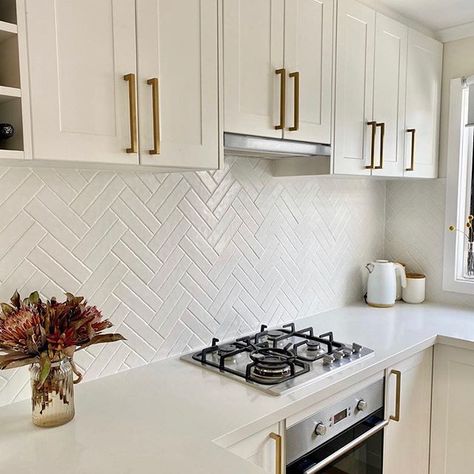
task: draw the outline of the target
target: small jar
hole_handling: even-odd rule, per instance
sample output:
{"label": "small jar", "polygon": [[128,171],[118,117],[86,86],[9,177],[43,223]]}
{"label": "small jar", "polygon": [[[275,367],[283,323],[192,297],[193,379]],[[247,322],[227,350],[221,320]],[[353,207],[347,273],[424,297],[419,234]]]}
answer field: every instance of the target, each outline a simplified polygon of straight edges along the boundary
{"label": "small jar", "polygon": [[421,303],[425,300],[426,284],[426,278],[424,274],[418,273],[406,273],[406,287],[402,289],[402,298],[406,303],[417,304]]}
{"label": "small jar", "polygon": [[62,425],[72,420],[75,414],[74,399],[73,370],[69,359],[65,358],[60,361],[52,363],[49,375],[40,387],[39,381],[41,369],[39,363],[32,364],[30,368],[30,376],[32,392],[32,420],[35,425],[41,427],[53,427]]}

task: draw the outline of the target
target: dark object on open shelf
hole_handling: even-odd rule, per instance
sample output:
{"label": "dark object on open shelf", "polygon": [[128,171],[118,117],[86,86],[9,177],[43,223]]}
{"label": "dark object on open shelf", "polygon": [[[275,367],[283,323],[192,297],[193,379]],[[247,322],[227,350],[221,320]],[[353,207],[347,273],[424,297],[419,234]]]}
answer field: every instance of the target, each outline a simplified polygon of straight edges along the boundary
{"label": "dark object on open shelf", "polygon": [[0,138],[1,140],[5,140],[13,137],[15,133],[15,129],[14,129],[13,125],[6,123],[1,123],[0,126]]}

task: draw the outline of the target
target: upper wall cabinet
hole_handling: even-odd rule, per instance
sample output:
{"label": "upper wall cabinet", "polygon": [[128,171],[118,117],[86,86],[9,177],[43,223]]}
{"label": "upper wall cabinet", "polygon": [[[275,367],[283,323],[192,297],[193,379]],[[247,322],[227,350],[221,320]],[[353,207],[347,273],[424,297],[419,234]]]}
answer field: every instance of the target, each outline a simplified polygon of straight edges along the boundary
{"label": "upper wall cabinet", "polygon": [[438,156],[440,103],[443,47],[441,43],[410,29],[408,37],[408,54],[406,108],[406,138],[404,176],[416,178],[436,178],[438,174]]}
{"label": "upper wall cabinet", "polygon": [[414,31],[354,0],[340,0],[337,20],[335,138],[333,169],[336,174],[365,175],[392,177],[410,176],[431,178],[437,176],[437,152],[441,75],[442,45],[434,40]]}
{"label": "upper wall cabinet", "polygon": [[217,168],[219,152],[218,101],[218,0],[113,0],[108,2],[64,0],[60,2],[26,0],[34,159],[144,165],[186,168]]}
{"label": "upper wall cabinet", "polygon": [[224,103],[225,113],[224,128],[226,132],[323,143],[330,143],[333,10],[333,0],[228,0],[224,0]]}

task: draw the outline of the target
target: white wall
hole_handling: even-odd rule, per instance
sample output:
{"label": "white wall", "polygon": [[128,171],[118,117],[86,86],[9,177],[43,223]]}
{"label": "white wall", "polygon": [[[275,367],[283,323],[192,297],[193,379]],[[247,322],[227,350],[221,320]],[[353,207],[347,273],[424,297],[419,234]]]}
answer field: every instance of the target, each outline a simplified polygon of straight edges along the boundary
{"label": "white wall", "polygon": [[[95,378],[185,352],[210,342],[213,336],[225,339],[256,330],[261,323],[275,325],[344,305],[361,297],[360,266],[383,254],[385,191],[384,182],[359,179],[307,178],[272,178],[269,161],[227,157],[224,171],[165,175],[80,171],[76,170],[0,168],[0,300],[7,300],[17,287],[24,295],[38,289],[45,297],[60,296],[66,290],[86,297],[114,321],[115,329],[128,338],[127,342],[93,347],[78,354],[77,362],[86,371],[86,380]],[[0,372],[0,405],[29,396],[28,371],[23,369]]]}

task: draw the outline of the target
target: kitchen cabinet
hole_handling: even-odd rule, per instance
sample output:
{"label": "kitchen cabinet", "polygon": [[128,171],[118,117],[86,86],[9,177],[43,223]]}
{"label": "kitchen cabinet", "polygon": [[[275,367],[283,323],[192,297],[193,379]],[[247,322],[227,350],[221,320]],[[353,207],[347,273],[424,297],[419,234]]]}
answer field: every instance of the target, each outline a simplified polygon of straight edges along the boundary
{"label": "kitchen cabinet", "polygon": [[471,408],[474,397],[474,351],[439,344],[435,347],[433,389],[433,408],[431,434],[431,474],[472,474],[474,461],[474,452],[470,447],[474,434],[474,415]]}
{"label": "kitchen cabinet", "polygon": [[283,455],[282,435],[283,430],[279,423],[277,423],[248,437],[229,447],[229,451],[250,462],[262,468],[267,474],[278,474],[283,471],[284,462]]}
{"label": "kitchen cabinet", "polygon": [[224,128],[226,132],[274,138],[285,138],[293,140],[326,143],[330,143],[331,115],[333,10],[334,6],[333,0],[262,0],[258,2],[251,0],[224,0],[224,107],[225,111]]}
{"label": "kitchen cabinet", "polygon": [[[433,349],[430,348],[388,369],[386,381],[387,387],[386,392],[387,396],[386,405],[387,416],[396,414],[397,397],[399,401],[399,421],[391,421],[385,430],[384,439],[384,474],[397,474],[401,473],[428,474],[429,468],[432,372]],[[399,399],[397,396],[396,378],[399,377],[400,386]]]}
{"label": "kitchen cabinet", "polygon": [[368,141],[368,128],[367,123],[373,120],[373,88],[375,37],[375,11],[368,7],[353,0],[339,0],[337,22],[336,68],[335,135],[333,154],[333,169],[335,174],[364,175],[370,175],[368,156],[370,151]]}
{"label": "kitchen cabinet", "polygon": [[408,37],[408,50],[406,107],[406,136],[404,176],[415,178],[436,178],[438,174],[438,157],[440,106],[441,82],[443,47],[441,43],[410,29]]}
{"label": "kitchen cabinet", "polygon": [[369,175],[385,177],[422,177],[433,178],[437,176],[437,150],[441,76],[442,44],[391,19],[354,0],[340,0],[337,19],[335,129],[334,158],[333,169],[335,174],[360,175]]}
{"label": "kitchen cabinet", "polygon": [[202,1],[194,0],[113,0],[109,2],[96,2],[92,0],[62,2],[27,0],[26,5],[30,76],[34,160],[42,160],[156,166],[197,169],[218,167],[219,149],[219,30],[219,0]]}

